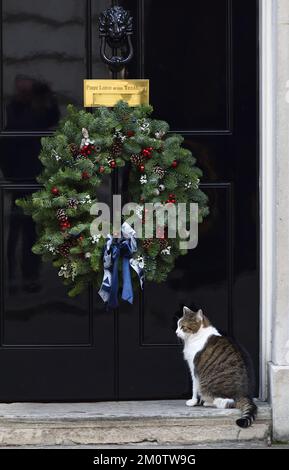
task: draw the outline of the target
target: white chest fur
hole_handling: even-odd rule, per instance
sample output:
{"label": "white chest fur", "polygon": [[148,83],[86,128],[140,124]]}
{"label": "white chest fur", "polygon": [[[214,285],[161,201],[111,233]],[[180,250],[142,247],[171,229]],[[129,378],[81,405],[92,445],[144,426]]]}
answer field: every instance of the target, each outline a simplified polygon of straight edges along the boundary
{"label": "white chest fur", "polygon": [[192,335],[185,340],[184,347],[183,351],[185,360],[189,363],[190,368],[193,374],[193,368],[194,359],[197,353],[203,349],[209,337],[213,335],[221,336],[217,330],[212,326],[204,328],[202,327],[196,335]]}

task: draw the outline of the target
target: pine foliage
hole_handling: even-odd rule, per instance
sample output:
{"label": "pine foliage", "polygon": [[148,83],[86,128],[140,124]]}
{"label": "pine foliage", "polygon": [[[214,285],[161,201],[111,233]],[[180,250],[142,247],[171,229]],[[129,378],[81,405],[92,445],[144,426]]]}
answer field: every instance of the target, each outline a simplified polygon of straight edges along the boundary
{"label": "pine foliage", "polygon": [[[199,223],[208,213],[207,196],[198,188],[202,172],[195,165],[196,161],[189,150],[182,147],[183,139],[180,135],[169,133],[169,126],[166,122],[149,118],[152,111],[151,106],[140,106],[132,109],[124,102],[120,102],[112,109],[98,108],[92,113],[77,109],[69,105],[67,114],[52,137],[43,137],[40,157],[44,169],[37,179],[43,187],[31,196],[17,201],[26,213],[32,216],[36,224],[38,237],[32,249],[35,254],[42,256],[43,260],[52,262],[66,285],[70,286],[69,296],[76,296],[91,283],[95,286],[100,286],[103,273],[103,249],[105,242],[105,237],[94,239],[90,232],[91,223],[95,216],[90,214],[91,207],[97,200],[97,193],[107,181],[104,177],[113,173],[116,168],[125,167],[128,175],[128,192],[125,199],[138,203],[141,210],[144,203],[153,202],[166,203],[172,199],[172,192],[176,202],[196,202],[199,206]],[[135,256],[144,259],[145,279],[163,282],[174,266],[176,258],[183,253],[180,249],[177,239],[167,239],[164,245],[156,238],[150,240],[138,240],[138,250]],[[83,130],[87,131],[86,141]],[[142,161],[141,165],[132,163]],[[137,156],[133,161],[131,156]],[[143,217],[144,227],[146,222]]]}

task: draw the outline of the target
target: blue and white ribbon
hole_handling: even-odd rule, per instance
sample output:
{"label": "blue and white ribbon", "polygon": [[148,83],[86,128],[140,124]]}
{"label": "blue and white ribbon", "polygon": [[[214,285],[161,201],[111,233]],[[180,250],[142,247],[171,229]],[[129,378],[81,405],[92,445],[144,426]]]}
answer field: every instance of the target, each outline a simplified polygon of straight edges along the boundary
{"label": "blue and white ribbon", "polygon": [[107,302],[109,308],[116,308],[118,305],[118,264],[119,258],[122,258],[122,274],[123,278],[122,295],[122,299],[132,304],[133,302],[133,291],[131,279],[130,267],[135,270],[139,278],[141,288],[143,288],[144,276],[144,264],[142,258],[133,258],[133,254],[137,251],[137,244],[135,236],[135,232],[131,226],[125,221],[121,226],[122,236],[120,239],[114,238],[110,235],[108,235],[104,251],[103,260],[104,272],[102,284],[99,293],[104,302]]}

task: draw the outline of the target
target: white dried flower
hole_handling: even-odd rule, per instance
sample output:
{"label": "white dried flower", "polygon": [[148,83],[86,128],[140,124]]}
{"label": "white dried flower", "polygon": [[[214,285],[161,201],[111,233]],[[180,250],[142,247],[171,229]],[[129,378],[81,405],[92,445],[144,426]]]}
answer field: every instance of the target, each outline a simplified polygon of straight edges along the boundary
{"label": "white dried flower", "polygon": [[144,176],[143,174],[140,178],[140,183],[142,184],[146,184],[148,182],[146,173]]}
{"label": "white dried flower", "polygon": [[81,148],[85,146],[90,144],[94,144],[94,140],[92,140],[89,138],[89,134],[87,129],[86,128],[82,128],[82,132],[83,138],[81,141],[81,145],[80,146]]}
{"label": "white dried flower", "polygon": [[74,262],[72,262],[71,265],[71,276],[73,282],[77,274],[77,264]]}
{"label": "white dried flower", "polygon": [[147,119],[143,118],[144,119],[139,119],[137,120],[137,124],[142,132],[149,134],[150,132],[150,123]]}
{"label": "white dried flower", "polygon": [[48,251],[52,253],[52,254],[56,254],[56,248],[50,243],[46,243],[44,246],[47,250]]}
{"label": "white dried flower", "polygon": [[166,255],[170,255],[171,253],[171,246],[168,246],[168,247],[162,250],[161,253],[161,254]]}
{"label": "white dried flower", "polygon": [[58,276],[64,276],[62,277],[67,278],[71,277],[71,268],[66,264],[64,264],[60,269],[58,273]]}
{"label": "white dried flower", "polygon": [[185,183],[184,187],[186,188],[184,189],[189,189],[193,187],[193,188],[198,189],[199,183],[200,183],[200,179],[198,177],[195,183],[194,181],[194,183],[190,181],[186,183]]}
{"label": "white dried flower", "polygon": [[163,131],[158,131],[155,133],[155,137],[158,139],[162,139],[165,134],[165,132]]}
{"label": "white dried flower", "polygon": [[94,235],[90,237],[90,239],[92,243],[93,244],[98,243],[100,241],[101,235],[99,234],[95,235]]}
{"label": "white dried flower", "polygon": [[90,195],[87,195],[85,196],[81,199],[79,200],[80,204],[85,204],[87,203],[91,204],[92,202]]}
{"label": "white dried flower", "polygon": [[125,141],[127,137],[120,131],[116,131],[114,135],[114,138],[122,142],[124,142]]}
{"label": "white dried flower", "polygon": [[61,160],[61,158],[55,150],[52,150],[51,156],[57,161]]}

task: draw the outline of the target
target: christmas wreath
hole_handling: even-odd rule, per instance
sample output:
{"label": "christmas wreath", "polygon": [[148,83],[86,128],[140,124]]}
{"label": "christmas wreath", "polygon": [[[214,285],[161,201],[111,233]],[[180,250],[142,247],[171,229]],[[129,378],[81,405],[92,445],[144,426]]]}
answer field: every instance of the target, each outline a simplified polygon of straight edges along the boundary
{"label": "christmas wreath", "polygon": [[[113,108],[96,108],[92,113],[69,106],[67,115],[61,122],[53,136],[42,138],[42,149],[39,157],[44,167],[43,172],[37,179],[43,188],[28,197],[17,201],[27,214],[31,215],[36,223],[37,239],[32,249],[35,254],[41,255],[44,261],[51,261],[66,285],[70,285],[69,296],[76,296],[89,284],[100,287],[103,279],[104,251],[111,248],[112,236],[108,247],[106,237],[92,235],[90,228],[94,217],[91,213],[91,207],[97,201],[96,192],[104,182],[104,176],[113,174],[117,168],[125,167],[128,175],[128,190],[127,199],[138,203],[139,215],[145,225],[145,215],[142,204],[149,202],[158,203],[197,202],[199,223],[208,214],[207,197],[199,188],[199,183],[202,172],[195,164],[195,160],[190,151],[181,146],[183,139],[180,135],[169,133],[169,127],[166,122],[150,118],[152,110],[151,106],[130,107],[124,102],[120,102]],[[162,238],[155,237],[139,239],[136,246],[127,257],[143,268],[144,279],[160,282],[165,280],[168,274],[172,270],[177,257],[187,251],[180,249],[178,238],[170,239],[165,232]]]}

